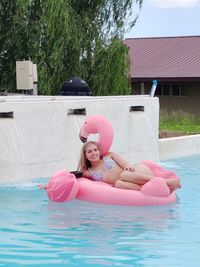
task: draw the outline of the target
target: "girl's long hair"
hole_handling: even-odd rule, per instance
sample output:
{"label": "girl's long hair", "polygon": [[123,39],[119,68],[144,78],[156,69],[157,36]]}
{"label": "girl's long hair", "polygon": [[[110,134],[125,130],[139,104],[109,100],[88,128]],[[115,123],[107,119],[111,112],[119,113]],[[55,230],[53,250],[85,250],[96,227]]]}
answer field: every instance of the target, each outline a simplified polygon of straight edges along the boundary
{"label": "girl's long hair", "polygon": [[91,145],[91,144],[96,146],[100,153],[100,158],[101,160],[103,156],[102,155],[102,150],[99,144],[95,141],[89,141],[85,143],[84,142],[83,146],[81,150],[80,157],[77,170],[84,171],[91,167],[91,165],[90,161],[86,158],[85,153],[87,149],[88,146]]}

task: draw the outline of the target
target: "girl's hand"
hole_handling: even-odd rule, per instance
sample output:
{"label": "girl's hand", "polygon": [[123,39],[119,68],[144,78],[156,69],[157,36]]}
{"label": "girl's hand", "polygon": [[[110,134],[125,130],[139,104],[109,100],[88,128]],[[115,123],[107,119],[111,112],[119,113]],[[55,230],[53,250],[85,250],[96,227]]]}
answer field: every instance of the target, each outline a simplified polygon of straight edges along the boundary
{"label": "girl's hand", "polygon": [[39,184],[38,186],[37,184],[38,189],[45,189],[46,190],[47,189],[47,185],[43,185]]}
{"label": "girl's hand", "polygon": [[131,171],[129,172],[134,172],[135,170],[135,169],[132,165],[128,164],[124,167],[124,170]]}

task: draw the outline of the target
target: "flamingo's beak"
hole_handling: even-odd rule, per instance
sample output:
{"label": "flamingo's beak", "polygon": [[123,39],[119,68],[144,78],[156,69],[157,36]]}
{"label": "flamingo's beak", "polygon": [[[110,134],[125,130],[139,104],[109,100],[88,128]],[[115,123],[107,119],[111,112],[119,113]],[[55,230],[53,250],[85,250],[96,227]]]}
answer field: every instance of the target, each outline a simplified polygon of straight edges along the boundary
{"label": "flamingo's beak", "polygon": [[87,138],[82,136],[81,135],[80,133],[79,136],[80,140],[84,143],[87,142]]}
{"label": "flamingo's beak", "polygon": [[83,125],[80,130],[79,136],[80,140],[84,143],[87,142],[87,137],[88,139],[89,133],[84,129],[84,125]]}

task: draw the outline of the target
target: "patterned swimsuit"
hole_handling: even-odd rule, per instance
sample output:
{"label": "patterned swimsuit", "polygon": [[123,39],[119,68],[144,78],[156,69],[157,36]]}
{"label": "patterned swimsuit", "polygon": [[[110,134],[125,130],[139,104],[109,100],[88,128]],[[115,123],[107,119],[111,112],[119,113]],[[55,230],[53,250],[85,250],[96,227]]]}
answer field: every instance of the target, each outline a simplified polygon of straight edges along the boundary
{"label": "patterned swimsuit", "polygon": [[116,166],[116,162],[112,159],[109,157],[103,157],[104,165],[104,171],[98,171],[94,171],[89,168],[88,170],[91,176],[95,181],[99,181],[103,179],[105,175],[105,173],[103,173],[107,170],[111,170]]}

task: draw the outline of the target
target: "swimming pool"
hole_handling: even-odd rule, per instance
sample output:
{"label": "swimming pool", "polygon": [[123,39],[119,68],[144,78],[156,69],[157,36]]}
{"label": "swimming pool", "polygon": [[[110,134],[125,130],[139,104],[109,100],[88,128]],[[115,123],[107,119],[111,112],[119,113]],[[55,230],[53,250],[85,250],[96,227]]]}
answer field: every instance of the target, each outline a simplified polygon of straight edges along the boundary
{"label": "swimming pool", "polygon": [[133,207],[115,206],[84,202],[76,200],[68,203],[53,203],[48,201],[44,191],[36,189],[37,181],[10,186],[1,186],[0,193],[0,266],[79,266],[96,267],[100,266],[139,267],[172,267],[198,267],[200,263],[200,214],[199,210],[200,188],[199,176],[200,170],[200,155],[162,162],[164,166],[176,172],[182,179],[182,190],[177,191],[179,202],[168,206],[152,207]]}

